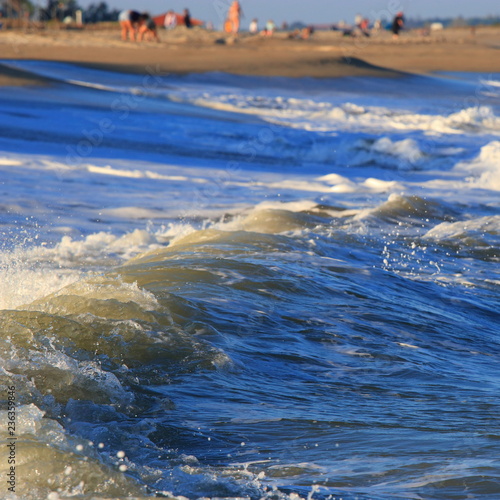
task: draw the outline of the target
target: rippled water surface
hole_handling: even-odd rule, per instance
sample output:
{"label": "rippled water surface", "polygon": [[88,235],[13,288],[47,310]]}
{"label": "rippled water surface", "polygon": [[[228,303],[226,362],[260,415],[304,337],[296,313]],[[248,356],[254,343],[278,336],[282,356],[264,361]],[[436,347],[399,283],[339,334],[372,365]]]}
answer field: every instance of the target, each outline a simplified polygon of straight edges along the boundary
{"label": "rippled water surface", "polygon": [[[0,98],[0,381],[4,422],[8,420],[7,390],[16,387],[16,498],[151,498],[155,497],[350,500],[500,498],[499,358],[500,112],[500,75],[459,75],[395,79],[286,80],[212,74],[181,77],[119,75],[60,64],[22,61],[8,63],[53,79],[48,87],[3,89]],[[3,476],[8,472],[7,451],[0,461]],[[3,482],[1,498],[15,498]],[[5,425],[0,432],[5,443],[11,438]]]}

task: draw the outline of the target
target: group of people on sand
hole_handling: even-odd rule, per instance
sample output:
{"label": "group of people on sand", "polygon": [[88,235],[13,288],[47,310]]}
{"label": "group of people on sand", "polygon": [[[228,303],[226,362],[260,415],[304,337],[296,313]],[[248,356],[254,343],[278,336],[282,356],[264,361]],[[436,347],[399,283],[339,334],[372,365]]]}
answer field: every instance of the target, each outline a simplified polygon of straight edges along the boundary
{"label": "group of people on sand", "polygon": [[[124,10],[119,15],[119,20],[121,28],[121,34],[122,40],[140,41],[145,40],[160,42],[156,24],[147,12],[140,13],[134,10]],[[236,36],[240,29],[240,25],[243,14],[242,8],[238,0],[234,0],[230,5],[224,27],[225,31]],[[268,21],[263,30],[259,32],[258,19],[253,19],[249,27],[250,34],[260,34],[266,36],[270,36],[274,33],[276,26],[272,20]],[[397,39],[404,26],[404,19],[403,12],[398,12],[394,18],[391,27],[394,39]],[[355,28],[366,36],[370,36],[369,27],[369,21],[358,14],[355,20]],[[177,26],[179,16],[171,10],[165,15],[164,24],[164,28],[171,29]],[[299,38],[308,39],[314,31],[309,27],[302,30],[295,30],[293,33],[289,34],[289,38]],[[188,9],[184,9],[184,13],[181,20],[187,28],[192,28],[192,23],[190,13]],[[345,35],[354,35],[352,28],[348,30],[343,29]],[[377,20],[374,25],[375,30],[381,26],[376,26]],[[339,28],[342,28],[339,22]]]}
{"label": "group of people on sand", "polygon": [[[123,41],[160,41],[158,35],[157,26],[155,22],[147,12],[140,13],[134,10],[124,10],[119,15],[119,19],[121,30],[121,37]],[[243,13],[241,5],[238,0],[234,0],[230,5],[227,14],[227,18],[224,27],[225,31],[236,36],[240,29],[241,20]],[[184,9],[184,13],[182,19],[170,9],[165,16],[164,21],[164,26],[167,30],[175,28],[180,20],[187,28],[192,28],[192,23],[190,13],[188,9]],[[263,36],[272,36],[276,29],[275,23],[271,20],[268,21],[263,29],[259,31],[258,23],[258,19],[253,19],[250,24],[249,31],[252,34],[259,34]],[[307,38],[312,34],[312,30],[308,28],[294,35],[303,38]]]}
{"label": "group of people on sand", "polygon": [[[337,29],[342,31],[344,36],[351,36],[355,37],[360,35],[368,37],[375,32],[376,33],[382,29],[382,24],[381,20],[375,20],[372,25],[369,19],[357,14],[354,21],[354,26],[348,26],[341,20],[333,29]],[[399,11],[394,17],[390,27],[394,39],[398,39],[401,31],[404,29],[405,21],[403,12]]]}
{"label": "group of people on sand", "polygon": [[128,38],[131,41],[154,40],[159,42],[156,24],[149,14],[146,12],[140,13],[134,10],[125,10],[120,12],[118,20],[121,28],[121,37],[125,42]]}
{"label": "group of people on sand", "polygon": [[173,10],[169,10],[165,16],[164,21],[164,27],[167,29],[174,29],[178,24],[178,18],[180,18],[184,26],[189,29],[193,27],[193,23],[191,19],[191,15],[189,9],[185,8],[183,12],[182,16],[176,14]]}
{"label": "group of people on sand", "polygon": [[[243,11],[240,3],[238,0],[234,0],[230,5],[224,25],[224,32],[234,34],[232,35],[237,35],[240,29],[241,19],[243,16]],[[249,34],[260,34],[264,36],[272,36],[277,28],[273,20],[269,20],[261,31],[259,32],[258,19],[254,19],[250,22],[249,29]]]}
{"label": "group of people on sand", "polygon": [[[156,23],[147,12],[140,13],[134,10],[125,10],[119,13],[119,21],[121,29],[121,37],[123,41],[140,41],[144,40],[160,42]],[[169,10],[165,16],[164,21],[164,28],[171,29],[176,27],[178,22],[178,17],[173,10]],[[189,9],[184,9],[182,20],[183,24],[189,29],[193,26]]]}

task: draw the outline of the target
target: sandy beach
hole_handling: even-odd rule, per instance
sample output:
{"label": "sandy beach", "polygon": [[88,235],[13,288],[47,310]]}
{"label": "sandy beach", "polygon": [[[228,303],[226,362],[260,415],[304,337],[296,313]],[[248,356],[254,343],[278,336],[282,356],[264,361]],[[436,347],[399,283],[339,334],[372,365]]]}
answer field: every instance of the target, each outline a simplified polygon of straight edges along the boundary
{"label": "sandy beach", "polygon": [[[378,76],[396,76],[402,72],[423,73],[440,71],[500,72],[500,28],[454,29],[445,30],[425,36],[418,32],[406,32],[395,42],[389,32],[381,32],[369,38],[344,38],[337,32],[317,32],[308,40],[289,39],[286,33],[279,33],[271,38],[243,34],[235,40],[219,32],[211,32],[198,28],[188,30],[181,28],[171,31],[160,30],[161,43],[147,42],[137,43],[121,41],[118,28],[106,29],[75,29],[18,31],[8,30],[0,33],[0,49],[3,59],[25,59],[63,61],[119,71],[160,74],[220,71],[238,74],[272,76],[324,78],[367,75]],[[43,83],[31,75],[1,65],[0,70],[0,85],[11,85]]]}

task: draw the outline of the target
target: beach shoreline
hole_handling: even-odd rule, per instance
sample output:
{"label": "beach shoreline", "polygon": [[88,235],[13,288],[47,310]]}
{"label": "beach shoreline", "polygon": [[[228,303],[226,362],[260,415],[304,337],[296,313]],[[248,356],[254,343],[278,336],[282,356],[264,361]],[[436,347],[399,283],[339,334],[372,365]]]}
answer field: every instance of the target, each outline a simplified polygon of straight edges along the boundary
{"label": "beach shoreline", "polygon": [[45,79],[8,67],[8,60],[43,60],[73,63],[113,71],[140,74],[177,74],[221,72],[243,75],[261,76],[329,78],[356,76],[396,77],[408,73],[427,74],[438,71],[473,72],[491,73],[500,72],[500,28],[482,28],[473,33],[468,30],[448,30],[425,37],[418,33],[407,32],[395,42],[387,31],[369,38],[346,38],[335,32],[318,32],[309,40],[289,39],[284,32],[270,38],[244,35],[235,40],[219,32],[210,32],[200,29],[191,30],[179,29],[170,32],[160,30],[161,43],[136,43],[120,41],[118,30],[108,28],[101,30],[50,30],[27,33],[13,30],[0,33],[0,49],[2,55],[0,65],[0,85],[22,85],[47,84]]}

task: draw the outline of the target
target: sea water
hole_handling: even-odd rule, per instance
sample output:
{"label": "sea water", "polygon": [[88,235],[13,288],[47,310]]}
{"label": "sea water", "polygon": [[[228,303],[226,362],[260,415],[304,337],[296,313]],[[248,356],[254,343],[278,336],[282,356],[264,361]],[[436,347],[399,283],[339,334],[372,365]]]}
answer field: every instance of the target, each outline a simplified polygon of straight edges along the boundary
{"label": "sea water", "polygon": [[148,498],[152,497],[351,500],[500,498],[499,307],[500,271],[500,75],[446,74],[389,79],[363,78],[328,80],[243,77],[221,74],[162,76],[153,67],[146,76],[122,75],[49,62],[9,61],[9,65],[52,79],[47,86],[0,89],[0,374],[2,423],[0,497],[30,499]]}

